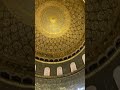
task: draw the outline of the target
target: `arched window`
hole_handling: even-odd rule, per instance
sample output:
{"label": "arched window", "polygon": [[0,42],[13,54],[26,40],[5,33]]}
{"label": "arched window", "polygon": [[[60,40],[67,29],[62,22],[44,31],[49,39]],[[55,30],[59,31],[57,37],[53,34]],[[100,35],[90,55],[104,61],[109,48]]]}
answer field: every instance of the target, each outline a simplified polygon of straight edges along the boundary
{"label": "arched window", "polygon": [[97,90],[95,86],[93,85],[92,85],[88,87],[87,86],[86,90]]}
{"label": "arched window", "polygon": [[85,3],[85,0],[82,1]]}
{"label": "arched window", "polygon": [[57,74],[58,76],[63,74],[63,71],[61,66],[59,67],[57,67]]}
{"label": "arched window", "polygon": [[85,65],[85,54],[83,54],[82,57],[82,59]]}
{"label": "arched window", "polygon": [[113,72],[113,76],[118,88],[119,88],[119,90],[120,90],[120,67],[119,65],[118,68],[117,66]]}
{"label": "arched window", "polygon": [[70,65],[71,72],[73,72],[77,70],[77,68],[75,62],[72,62]]}
{"label": "arched window", "polygon": [[36,70],[36,64],[35,66],[35,72]]}
{"label": "arched window", "polygon": [[44,72],[44,76],[50,76],[50,68],[49,67],[45,67]]}

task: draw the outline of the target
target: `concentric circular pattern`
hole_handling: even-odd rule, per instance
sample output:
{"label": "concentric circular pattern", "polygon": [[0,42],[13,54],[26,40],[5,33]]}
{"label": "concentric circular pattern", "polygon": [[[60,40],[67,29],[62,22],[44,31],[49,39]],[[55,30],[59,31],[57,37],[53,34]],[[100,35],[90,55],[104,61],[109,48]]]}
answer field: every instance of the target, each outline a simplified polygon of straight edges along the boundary
{"label": "concentric circular pattern", "polygon": [[57,2],[53,1],[50,1],[46,3],[39,7],[36,11],[36,21],[35,19],[36,23],[36,33],[40,33],[39,32],[46,36],[46,37],[53,38],[59,37],[66,33],[69,28],[70,24],[70,16],[68,10],[61,4]]}
{"label": "concentric circular pattern", "polygon": [[80,51],[80,48],[82,48],[84,43],[84,35],[85,31],[84,26],[85,22],[84,19],[84,2],[79,0],[51,0],[36,0],[36,6],[37,4],[36,11],[36,35],[35,39],[36,45],[36,59],[40,58],[45,61],[45,60],[50,61],[52,58],[53,62],[55,59],[60,59],[67,56],[67,57],[70,56],[75,53]]}

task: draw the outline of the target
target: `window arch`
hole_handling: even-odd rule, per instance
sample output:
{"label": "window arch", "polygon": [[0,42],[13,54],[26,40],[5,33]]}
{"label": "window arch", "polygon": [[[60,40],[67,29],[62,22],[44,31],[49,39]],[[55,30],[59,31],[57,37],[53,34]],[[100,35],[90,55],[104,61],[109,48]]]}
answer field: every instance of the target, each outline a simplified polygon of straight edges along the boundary
{"label": "window arch", "polygon": [[113,76],[118,88],[120,89],[120,78],[119,80],[120,76],[120,66],[118,66],[114,69],[113,74]]}
{"label": "window arch", "polygon": [[70,65],[71,72],[73,72],[77,70],[77,68],[75,62],[72,62]]}
{"label": "window arch", "polygon": [[63,75],[63,71],[61,66],[57,67],[57,75],[60,76],[58,75]]}
{"label": "window arch", "polygon": [[36,70],[36,63],[35,65],[35,72]]}
{"label": "window arch", "polygon": [[83,54],[82,57],[82,59],[85,65],[85,54]]}
{"label": "window arch", "polygon": [[85,89],[88,90],[97,90],[96,86],[92,85],[90,86],[89,86]]}
{"label": "window arch", "polygon": [[44,72],[44,76],[50,76],[50,68],[49,67],[45,67]]}

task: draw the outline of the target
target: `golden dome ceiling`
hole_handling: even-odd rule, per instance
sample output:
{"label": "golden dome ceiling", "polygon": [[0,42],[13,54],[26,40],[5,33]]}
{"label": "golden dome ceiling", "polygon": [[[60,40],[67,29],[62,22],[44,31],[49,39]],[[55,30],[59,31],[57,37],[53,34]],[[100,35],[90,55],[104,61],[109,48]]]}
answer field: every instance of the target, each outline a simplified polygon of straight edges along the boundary
{"label": "golden dome ceiling", "polygon": [[70,26],[70,20],[71,22],[70,17],[70,15],[68,11],[65,6],[57,2],[53,1],[48,1],[50,2],[45,3],[39,7],[38,8],[36,11],[36,30],[37,28],[36,32],[38,33],[40,32],[47,37],[52,38],[60,37],[61,36],[65,34],[69,28]]}
{"label": "golden dome ceiling", "polygon": [[70,57],[79,52],[81,51],[79,50],[83,47],[85,39],[84,40],[85,29],[84,27],[85,23],[84,18],[85,20],[84,13],[84,2],[81,0],[82,1],[76,0],[41,0],[36,0],[35,23],[35,29],[36,27],[35,33],[36,37],[35,35],[36,55],[37,58],[41,58],[41,60],[48,60],[48,62],[51,58],[54,62],[55,59],[60,59],[64,57]]}
{"label": "golden dome ceiling", "polygon": [[[75,73],[84,68],[84,64],[81,58],[83,53],[80,51],[83,50],[85,38],[84,39],[85,30],[85,26],[84,28],[85,22],[84,18],[85,20],[84,14],[85,16],[84,7],[84,2],[81,0],[36,0],[35,24],[35,35],[34,32],[34,27],[29,26],[29,25],[33,24],[33,16],[31,20],[31,13],[32,9],[28,8],[28,10],[24,9],[27,3],[27,1],[25,1],[23,7],[22,7],[18,5],[23,2],[20,0],[17,3],[13,0],[14,4],[10,1],[4,0],[5,5],[9,8],[10,11],[5,18],[9,20],[13,20],[12,25],[13,26],[14,24],[14,27],[9,27],[8,22],[6,26],[7,27],[11,29],[10,33],[12,33],[11,37],[13,36],[13,40],[12,39],[10,40],[15,43],[11,44],[10,48],[5,47],[10,51],[6,51],[7,53],[11,53],[9,55],[10,57],[9,59],[5,58],[7,63],[9,60],[10,64],[8,65],[13,66],[13,67],[9,68],[11,72],[11,73],[6,75],[12,76],[14,74],[11,74],[15,70],[16,69],[20,72],[15,72],[16,76],[21,80],[17,82],[21,82],[23,84],[22,80],[26,80],[26,77],[30,80],[30,84],[28,81],[29,86],[34,81],[34,77],[33,73],[34,71],[34,67],[33,63],[34,57],[32,57],[31,53],[34,54],[34,53],[33,49],[34,45],[32,47],[31,43],[34,44],[34,34],[35,36],[35,41],[36,57],[39,58],[39,62],[41,60],[48,61],[49,62],[54,61],[57,59],[57,61],[66,60],[71,59],[67,62],[63,62],[65,63],[60,62],[59,64],[53,63],[51,65],[45,62],[45,63],[46,64],[42,63],[35,62],[35,76],[39,76],[44,77],[46,78],[43,71],[45,67],[49,67],[51,71],[50,72],[50,76],[47,77],[49,78],[58,77],[71,75]],[[59,76],[57,76],[57,67],[60,65],[62,69],[63,67],[63,75]],[[76,65],[75,70],[70,70],[70,65],[73,63],[75,67]],[[13,18],[9,17],[9,15],[17,15]],[[14,49],[16,50],[16,54],[14,54]],[[14,40],[15,39],[17,39],[17,44]],[[14,56],[10,55],[13,51],[13,55]],[[9,44],[8,40],[5,42]],[[30,11],[25,13],[24,14],[25,11]],[[74,58],[72,59],[70,58],[74,56]],[[16,59],[20,57],[20,60]],[[19,7],[15,8],[17,5]],[[26,23],[24,20],[26,20],[27,19]],[[76,58],[75,55],[76,55],[78,56]],[[14,67],[15,65],[17,67],[15,68]],[[28,77],[28,73],[30,77]],[[9,31],[5,33],[7,33],[10,31],[8,30]],[[29,56],[25,56],[28,55],[29,53]],[[80,53],[82,54],[78,55]]]}

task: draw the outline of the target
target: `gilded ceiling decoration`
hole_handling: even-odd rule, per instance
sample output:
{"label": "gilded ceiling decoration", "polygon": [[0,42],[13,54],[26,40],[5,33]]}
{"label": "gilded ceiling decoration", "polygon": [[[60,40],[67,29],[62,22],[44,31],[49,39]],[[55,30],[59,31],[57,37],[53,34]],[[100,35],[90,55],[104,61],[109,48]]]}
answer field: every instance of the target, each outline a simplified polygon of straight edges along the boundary
{"label": "gilded ceiling decoration", "polygon": [[35,35],[36,58],[41,58],[39,59],[49,61],[51,58],[54,62],[55,59],[60,59],[66,57],[72,57],[72,54],[77,54],[75,53],[80,52],[84,45],[85,37],[84,39],[85,29],[85,20],[84,4],[82,0],[44,0],[36,0],[35,22],[35,26],[36,30],[35,29],[36,37]]}

